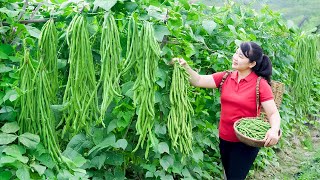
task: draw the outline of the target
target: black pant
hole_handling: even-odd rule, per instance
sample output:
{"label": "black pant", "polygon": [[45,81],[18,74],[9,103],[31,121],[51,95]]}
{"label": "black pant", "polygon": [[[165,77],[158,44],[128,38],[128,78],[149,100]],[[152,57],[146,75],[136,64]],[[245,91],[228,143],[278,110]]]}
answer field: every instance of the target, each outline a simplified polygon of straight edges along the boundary
{"label": "black pant", "polygon": [[224,169],[228,180],[244,180],[246,177],[259,151],[259,148],[249,146],[241,142],[231,142],[223,140],[220,137],[220,143],[219,145],[221,158]]}

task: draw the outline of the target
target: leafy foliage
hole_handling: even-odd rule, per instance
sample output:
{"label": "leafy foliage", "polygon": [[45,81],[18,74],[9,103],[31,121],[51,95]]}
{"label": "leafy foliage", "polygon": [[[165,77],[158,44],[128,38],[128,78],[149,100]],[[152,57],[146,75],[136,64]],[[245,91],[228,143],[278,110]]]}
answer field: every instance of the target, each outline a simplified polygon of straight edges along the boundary
{"label": "leafy foliage", "polygon": [[[189,95],[194,111],[192,119],[193,147],[193,153],[186,157],[172,147],[166,124],[170,109],[169,93],[173,68],[167,64],[174,57],[180,56],[187,60],[189,64],[201,74],[208,74],[229,69],[231,64],[230,58],[241,41],[254,41],[261,45],[265,53],[271,58],[273,65],[273,79],[278,80],[286,84],[290,84],[290,76],[295,60],[292,55],[292,49],[299,31],[290,27],[284,22],[279,13],[272,12],[268,7],[263,7],[259,13],[249,7],[236,4],[231,2],[219,8],[214,6],[210,7],[202,4],[190,4],[185,0],[145,1],[110,1],[58,0],[51,3],[41,5],[38,11],[31,9],[29,5],[38,6],[38,2],[31,2],[24,11],[24,3],[13,0],[9,2],[0,2],[1,7],[0,16],[8,25],[0,27],[1,38],[0,51],[0,123],[4,124],[0,138],[1,163],[0,167],[3,177],[10,177],[14,176],[25,179],[42,177],[64,179],[77,178],[114,179],[121,179],[125,177],[129,179],[192,179],[213,179],[213,177],[222,177],[222,168],[219,158],[217,125],[220,117],[220,105],[219,92],[206,89],[192,88]],[[80,13],[87,23],[88,35],[91,47],[96,79],[100,78],[101,66],[100,41],[102,34],[103,18],[106,11],[112,11],[119,31],[120,43],[123,50],[120,57],[121,63],[125,63],[129,19],[133,16],[137,22],[138,30],[146,20],[153,25],[155,36],[161,47],[161,57],[155,75],[155,114],[152,129],[154,142],[146,159],[144,157],[145,149],[140,149],[132,153],[138,141],[135,128],[138,114],[133,102],[134,97],[133,86],[137,76],[134,71],[130,70],[121,77],[120,85],[122,97],[115,97],[108,107],[103,120],[105,128],[98,125],[93,125],[88,128],[89,133],[85,135],[81,132],[69,139],[61,137],[61,128],[57,131],[63,156],[71,169],[56,169],[54,163],[47,152],[38,140],[36,135],[27,134],[17,135],[16,117],[20,110],[19,103],[19,98],[23,93],[18,87],[19,78],[17,74],[18,65],[23,54],[21,47],[22,41],[25,40],[33,60],[37,61],[37,42],[43,23],[30,23],[26,24],[18,23],[21,13],[23,19],[31,19],[33,12],[39,19],[52,17],[55,21],[59,38],[58,47],[59,86],[58,95],[59,102],[51,107],[58,123],[67,104],[61,103],[68,79],[69,67],[66,63],[69,53],[66,30],[74,16]],[[305,121],[295,117],[294,104],[289,89],[286,90],[280,112],[282,119],[283,137],[287,136],[291,133],[292,123]],[[255,168],[263,168],[269,163],[276,163],[274,149],[267,148],[261,150],[255,164]],[[315,108],[319,100],[319,93],[315,93],[313,97],[314,103],[310,104],[310,108]],[[315,87],[314,92],[318,92],[319,82],[315,79],[313,83]],[[275,149],[289,143],[282,141]],[[98,101],[102,97],[98,89]]]}

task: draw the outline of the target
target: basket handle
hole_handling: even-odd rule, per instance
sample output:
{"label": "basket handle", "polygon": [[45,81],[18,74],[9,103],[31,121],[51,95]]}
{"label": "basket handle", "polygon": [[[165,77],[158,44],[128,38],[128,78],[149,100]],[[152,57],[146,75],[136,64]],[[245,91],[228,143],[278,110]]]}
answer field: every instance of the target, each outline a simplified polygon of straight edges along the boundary
{"label": "basket handle", "polygon": [[259,109],[260,103],[260,91],[259,93],[260,85],[260,81],[262,77],[260,75],[257,79],[256,88],[256,104],[257,118],[260,113],[260,107]]}

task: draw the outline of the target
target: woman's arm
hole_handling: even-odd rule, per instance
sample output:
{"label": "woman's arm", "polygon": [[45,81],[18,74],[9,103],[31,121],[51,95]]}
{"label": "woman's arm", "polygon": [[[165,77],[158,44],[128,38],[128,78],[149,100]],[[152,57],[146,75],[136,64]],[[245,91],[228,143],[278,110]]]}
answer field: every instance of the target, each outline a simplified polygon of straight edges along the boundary
{"label": "woman's arm", "polygon": [[178,61],[186,70],[190,76],[189,82],[190,82],[192,86],[206,88],[216,88],[216,85],[212,76],[213,75],[200,75],[190,67],[184,59],[180,58],[173,58],[172,61]]}
{"label": "woman's arm", "polygon": [[280,137],[279,136],[280,124],[281,120],[279,112],[274,101],[275,100],[269,100],[261,103],[265,111],[270,123],[271,127],[266,134],[266,136],[264,140],[266,140],[265,146],[271,146],[277,144],[278,141]]}

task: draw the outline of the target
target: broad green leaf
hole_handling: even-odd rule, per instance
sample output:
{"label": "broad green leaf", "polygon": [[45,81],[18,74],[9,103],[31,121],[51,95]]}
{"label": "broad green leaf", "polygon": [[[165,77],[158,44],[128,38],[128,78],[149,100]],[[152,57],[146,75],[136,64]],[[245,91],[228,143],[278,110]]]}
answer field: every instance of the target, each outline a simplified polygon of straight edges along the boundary
{"label": "broad green leaf", "polygon": [[120,180],[127,179],[125,177],[125,173],[123,169],[119,166],[117,166],[114,171],[114,174],[116,178],[115,180]]}
{"label": "broad green leaf", "polygon": [[70,141],[67,146],[68,147],[75,150],[76,151],[81,154],[82,152],[83,154],[84,149],[90,148],[94,145],[93,144],[91,141],[87,140],[86,136],[83,134],[79,134],[75,136],[74,136]]}
{"label": "broad green leaf", "polygon": [[192,178],[192,177],[188,169],[186,168],[185,167],[182,171],[182,175],[186,178]]}
{"label": "broad green leaf", "polygon": [[196,162],[203,161],[203,152],[198,148],[194,150],[192,156],[193,158]]}
{"label": "broad green leaf", "polygon": [[12,90],[7,91],[5,95],[1,100],[0,98],[0,104],[1,104],[9,99],[11,102],[12,102],[17,99],[18,95],[17,91],[13,89],[14,90],[10,89]]}
{"label": "broad green leaf", "polygon": [[167,27],[163,25],[155,25],[154,28],[154,33],[156,38],[158,42],[162,42],[164,36],[166,35],[170,35],[170,33]]}
{"label": "broad green leaf", "polygon": [[9,56],[8,58],[13,62],[20,62],[22,60],[18,57],[14,56]]}
{"label": "broad green leaf", "polygon": [[235,35],[239,34],[237,33],[235,27],[232,25],[228,25],[228,28],[232,31],[234,35]]}
{"label": "broad green leaf", "polygon": [[162,134],[166,134],[166,127],[164,124],[163,126],[159,124],[156,124],[155,127],[155,132],[157,135]]}
{"label": "broad green leaf", "polygon": [[19,129],[19,127],[16,121],[12,122],[7,123],[1,127],[1,131],[5,133],[14,133],[18,131]]}
{"label": "broad green leaf", "polygon": [[117,129],[117,121],[119,120],[115,119],[113,120],[109,123],[109,124],[107,128],[107,133],[109,133],[115,129],[116,127]]}
{"label": "broad green leaf", "polygon": [[[3,73],[12,71],[12,68],[10,67],[5,66],[5,64],[0,64],[0,73]],[[9,57],[4,54],[1,54],[3,52],[0,51],[0,59],[6,59]]]}
{"label": "broad green leaf", "polygon": [[10,106],[5,106],[0,109],[0,114],[4,113],[8,113],[14,111],[14,108]]}
{"label": "broad green leaf", "polygon": [[123,148],[121,149],[125,150],[128,144],[127,140],[125,139],[121,139],[117,140],[117,141],[115,145],[116,148]]}
{"label": "broad green leaf", "polygon": [[154,174],[152,172],[148,171],[147,170],[145,177],[148,178],[154,177]]}
{"label": "broad green leaf", "polygon": [[111,165],[117,166],[121,166],[124,161],[124,158],[122,154],[110,151],[106,153],[106,159],[105,163]]}
{"label": "broad green leaf", "polygon": [[29,158],[25,156],[23,156],[21,151],[19,147],[20,146],[14,145],[9,145],[11,146],[7,146],[3,151],[5,153],[8,155],[9,155],[15,158],[21,162],[23,163],[27,163],[29,160]]}
{"label": "broad green leaf", "polygon": [[23,166],[16,171],[16,175],[19,179],[24,180],[28,180],[30,179],[30,175],[29,170],[27,166]]}
{"label": "broad green leaf", "polygon": [[122,94],[123,94],[132,99],[133,99],[133,93],[132,88],[134,84],[134,82],[130,81],[125,83],[122,85]]}
{"label": "broad green leaf", "polygon": [[167,155],[163,156],[160,160],[160,164],[163,168],[163,169],[167,171],[169,167],[173,165],[173,159],[170,155]]}
{"label": "broad green leaf", "polygon": [[80,154],[76,151],[72,149],[67,147],[65,151],[62,153],[65,157],[70,159],[76,167],[81,167],[85,162],[86,164],[86,159]]}
{"label": "broad green leaf", "polygon": [[2,7],[1,9],[0,7],[0,12],[7,14],[8,17],[16,17],[19,13],[19,11],[17,10],[13,11],[6,8],[7,7]]}
{"label": "broad green leaf", "polygon": [[44,173],[46,169],[46,167],[36,163],[32,163],[31,165],[30,163],[30,167],[34,168],[36,170],[41,177]]}
{"label": "broad green leaf", "polygon": [[3,164],[10,164],[16,161],[17,159],[15,157],[9,156],[2,156],[0,159],[0,167],[2,163]]}
{"label": "broad green leaf", "polygon": [[184,49],[187,57],[190,57],[195,54],[195,49],[192,43],[190,43],[186,41],[185,40],[185,44]]}
{"label": "broad green leaf", "polygon": [[47,153],[46,153],[44,154],[43,154],[39,157],[36,159],[39,160],[41,163],[42,164],[51,169],[57,164],[52,160],[51,156]]}
{"label": "broad green leaf", "polygon": [[104,164],[107,156],[106,155],[104,152],[103,154],[96,156],[90,161],[92,166],[98,169],[102,169],[101,168]]}
{"label": "broad green leaf", "polygon": [[110,135],[106,137],[103,141],[91,149],[88,153],[88,155],[89,155],[94,152],[97,152],[101,150],[109,147],[113,147],[115,143],[115,141],[116,139],[114,134],[110,134]]}
{"label": "broad green leaf", "polygon": [[32,149],[37,148],[35,147],[39,144],[40,140],[40,137],[38,135],[32,134],[27,132],[23,134],[18,137],[20,143],[21,143],[27,147],[28,148]]}
{"label": "broad green leaf", "polygon": [[30,35],[30,36],[34,37],[38,39],[41,33],[41,31],[40,30],[36,28],[31,26],[25,25],[26,28]]}
{"label": "broad green leaf", "polygon": [[[8,55],[1,51],[0,52],[0,59],[8,59]],[[0,64],[4,66],[6,65],[2,64]],[[3,71],[2,69],[1,71]],[[5,70],[4,72],[6,72]]]}
{"label": "broad green leaf", "polygon": [[3,145],[11,143],[14,141],[15,141],[18,136],[14,135],[15,134],[0,133],[0,145]]}
{"label": "broad green leaf", "polygon": [[0,179],[3,180],[10,180],[12,176],[12,173],[9,171],[4,171],[0,172]]}
{"label": "broad green leaf", "polygon": [[214,29],[216,28],[217,24],[212,20],[204,20],[203,22],[202,20],[202,25],[205,30],[206,30],[208,34],[211,34]]}
{"label": "broad green leaf", "polygon": [[14,50],[12,46],[12,45],[7,44],[3,44],[1,45],[0,46],[0,52],[2,52],[9,56],[11,55],[15,55],[13,54],[14,52]]}
{"label": "broad green leaf", "polygon": [[95,0],[93,4],[95,5],[93,6],[97,6],[102,8],[106,11],[109,11],[117,2],[117,0],[107,0],[109,1],[101,0]]}
{"label": "broad green leaf", "polygon": [[165,142],[160,142],[158,145],[158,149],[160,154],[161,154],[165,152],[169,154],[170,154],[169,151],[169,147],[167,143]]}

